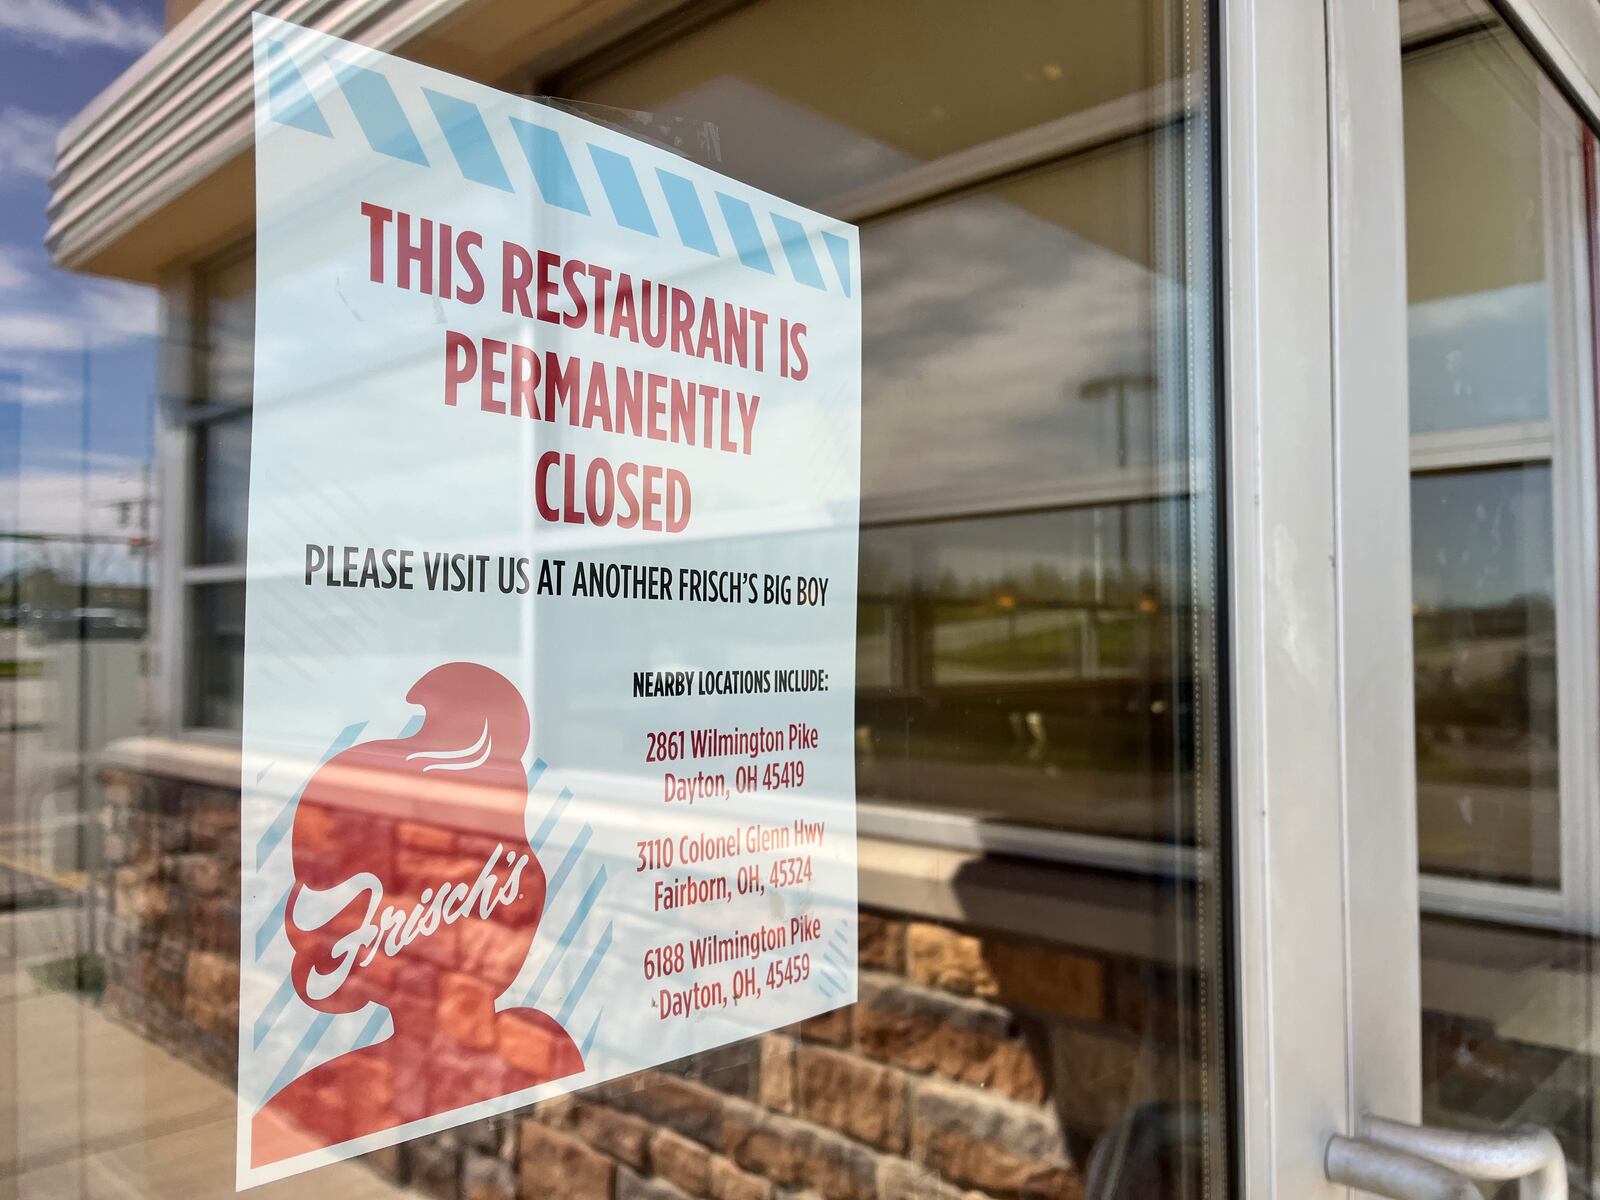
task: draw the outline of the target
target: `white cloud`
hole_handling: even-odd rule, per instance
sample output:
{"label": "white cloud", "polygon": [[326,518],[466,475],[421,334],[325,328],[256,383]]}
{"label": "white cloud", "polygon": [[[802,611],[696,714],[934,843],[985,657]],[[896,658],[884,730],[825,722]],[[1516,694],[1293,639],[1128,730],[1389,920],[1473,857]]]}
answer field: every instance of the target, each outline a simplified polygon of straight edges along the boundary
{"label": "white cloud", "polygon": [[64,276],[70,283],[70,290],[47,309],[0,309],[0,353],[52,353],[102,349],[156,334],[158,319],[157,296],[154,288],[111,281]]}
{"label": "white cloud", "polygon": [[90,0],[85,4],[75,4],[65,0],[6,0],[0,7],[0,31],[14,34],[31,45],[54,51],[78,47],[96,47],[135,52],[144,50],[160,38],[162,29],[144,13],[122,11],[105,0]]}
{"label": "white cloud", "polygon": [[82,394],[81,387],[71,387],[60,384],[49,384],[29,379],[21,384],[18,393],[18,400],[25,406],[41,406],[80,401]]}
{"label": "white cloud", "polygon": [[23,255],[18,247],[12,246],[0,245],[0,291],[19,289],[31,280],[32,275],[23,262]]}
{"label": "white cloud", "polygon": [[83,280],[81,296],[82,311],[97,345],[155,335],[158,324],[158,294],[153,287],[107,280]]}
{"label": "white cloud", "polygon": [[55,352],[84,349],[89,345],[87,325],[75,316],[45,314],[33,312],[0,312],[0,351],[14,351]]}
{"label": "white cloud", "polygon": [[12,107],[0,109],[0,183],[12,179],[46,180],[52,172],[55,159],[55,143],[61,122],[55,118]]}
{"label": "white cloud", "polygon": [[[1111,376],[1152,374],[1153,316],[1160,280],[1148,267],[998,194],[979,195],[884,222],[863,240],[863,275],[873,282],[874,307],[864,329],[862,437],[865,448],[862,492],[873,499],[893,499],[897,512],[949,511],[1040,494],[1062,478],[1080,478],[1118,469],[1117,405],[1080,402],[1085,385]],[[1126,445],[1136,463],[1152,460],[1154,407],[1148,394],[1137,394],[1126,403]],[[974,304],[973,296],[996,297],[994,305]]]}

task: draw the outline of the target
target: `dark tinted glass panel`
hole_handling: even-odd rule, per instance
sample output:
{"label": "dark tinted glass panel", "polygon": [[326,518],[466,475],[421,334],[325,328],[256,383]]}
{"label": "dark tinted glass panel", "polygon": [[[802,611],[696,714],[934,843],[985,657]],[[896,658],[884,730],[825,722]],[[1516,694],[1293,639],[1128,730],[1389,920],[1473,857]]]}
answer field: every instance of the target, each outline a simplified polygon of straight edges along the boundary
{"label": "dark tinted glass panel", "polygon": [[1489,880],[1554,886],[1561,878],[1555,621],[1550,468],[1538,466],[1422,475],[1413,484],[1413,541],[1420,837],[1424,869]]}
{"label": "dark tinted glass panel", "polygon": [[1408,57],[1404,80],[1407,165],[1410,409],[1412,430],[1420,433],[1547,418],[1550,413],[1547,371],[1550,296],[1546,224],[1547,192],[1538,72],[1503,29],[1465,34]]}
{"label": "dark tinted glass panel", "polygon": [[201,423],[195,427],[196,470],[199,480],[197,503],[202,517],[198,550],[199,562],[241,564],[245,559],[246,523],[250,437],[250,420],[245,416]]}
{"label": "dark tinted glass panel", "polygon": [[198,725],[223,729],[237,729],[240,725],[244,642],[244,588],[242,584],[198,585],[190,589],[191,652],[193,665],[193,722]]}

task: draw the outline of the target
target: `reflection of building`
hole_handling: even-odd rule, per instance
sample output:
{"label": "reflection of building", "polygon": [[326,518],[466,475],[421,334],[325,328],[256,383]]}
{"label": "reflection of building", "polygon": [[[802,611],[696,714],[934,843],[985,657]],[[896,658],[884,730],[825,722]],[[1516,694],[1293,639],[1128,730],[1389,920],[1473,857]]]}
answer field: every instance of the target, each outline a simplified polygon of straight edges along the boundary
{"label": "reflection of building", "polygon": [[[63,474],[54,480],[17,473],[15,505],[0,529],[0,727],[7,731],[12,786],[0,838],[0,854],[30,867],[21,880],[47,880],[61,872],[75,873],[99,861],[100,789],[83,763],[110,741],[143,732],[147,652],[141,641],[148,633],[150,482],[148,471],[89,478]],[[10,431],[12,448],[23,445],[15,430]]]}
{"label": "reflection of building", "polygon": [[[874,998],[854,1019],[820,1023],[812,1036],[707,1058],[705,1087],[615,1102],[614,1122],[650,1120],[639,1136],[702,1158],[741,1195],[808,1184],[835,1193],[820,1164],[874,1181],[900,1172],[1001,1195],[1072,1193],[1088,1147],[1127,1114],[1182,1098],[1207,1017],[1151,1021],[1195,984],[1179,913],[1189,905],[1155,874],[1099,881],[1058,848],[997,889],[985,835],[1082,837],[1094,863],[1161,863],[1164,842],[1196,861],[1194,807],[1171,799],[1192,786],[1195,673],[1185,564],[1174,554],[1194,520],[1173,455],[1184,394],[1156,371],[1156,320],[1179,318],[1181,261],[1159,262],[1156,232],[1182,219],[1184,200],[1148,182],[1183,135],[1181,116],[1141,6],[1092,17],[1116,64],[1089,76],[1071,63],[1086,17],[1039,9],[1063,57],[1040,77],[1025,27],[999,36],[981,84],[925,64],[898,81],[928,104],[907,110],[881,104],[874,79],[906,20],[885,7],[838,13],[818,79],[791,78],[778,32],[814,19],[791,0],[763,0],[704,32],[641,39],[615,70],[592,54],[601,41],[627,44],[632,29],[598,9],[562,14],[480,0],[451,10],[395,2],[376,25],[329,29],[512,89],[566,97],[582,111],[680,114],[707,123],[725,172],[861,223],[866,284],[863,583],[858,746],[870,936],[863,948]],[[227,731],[239,718],[245,505],[254,353],[248,97],[238,21],[189,17],[138,68],[161,88],[133,85],[68,131],[50,243],[65,264],[159,283],[165,297],[156,723],[163,736],[115,746],[111,820],[118,860],[109,1005],[150,1033],[192,1027],[205,1060],[226,1066],[234,978],[225,901],[236,871],[168,878],[161,851],[137,834],[180,792],[195,823],[171,837],[184,860],[229,849]],[[782,1168],[681,1125],[676,1110],[694,1098],[782,1125],[802,1165]],[[954,1126],[981,1127],[986,1104],[1019,1125],[994,1139],[991,1165],[942,1157],[916,1128],[915,1110],[938,1102]],[[584,1164],[596,1154],[588,1121],[536,1135]],[[929,866],[964,861],[961,877],[912,902],[906,890]],[[1044,945],[1027,905],[1061,906],[1068,943]],[[168,100],[210,71],[227,79],[197,112]],[[1108,1054],[1118,1063],[1095,1084],[1049,1065]],[[625,1176],[646,1162],[601,1156],[593,1169]],[[151,940],[190,965],[164,974]],[[956,38],[933,50],[952,67],[965,57]],[[1044,140],[1013,146],[1007,134],[1039,126]],[[154,158],[143,150],[171,138],[183,153]],[[798,1071],[798,1093],[785,1100],[783,1070]],[[947,5],[951,31],[967,18]]]}
{"label": "reflection of building", "polygon": [[[1359,488],[1316,461],[1268,464],[1293,475],[1255,543],[1223,542],[1219,491],[1252,487],[1259,463],[1225,458],[1216,441],[1237,435],[1212,389],[1213,358],[1258,318],[1216,279],[1202,5],[1024,5],[994,21],[968,5],[801,3],[687,5],[470,1],[261,8],[520,93],[558,96],[581,112],[656,113],[696,121],[695,150],[731,175],[861,225],[866,299],[857,742],[861,829],[863,1003],[843,1015],[778,1033],[516,1124],[472,1129],[373,1163],[448,1196],[536,1195],[551,1160],[570,1176],[570,1195],[1072,1196],[1105,1178],[1090,1164],[1133,1153],[1136,1182],[1118,1195],[1155,1194],[1228,1159],[1229,1135],[1258,1117],[1226,1107],[1223,1046],[1269,1026],[1220,1000],[1234,961],[1269,950],[1311,981],[1283,991],[1295,1018],[1333,996],[1362,952],[1363,861],[1341,860],[1349,904],[1328,913],[1341,945],[1235,945],[1233,855],[1280,853],[1263,927],[1334,876],[1335,855],[1383,855],[1291,822],[1311,807],[1354,810],[1374,799],[1342,772],[1391,730],[1360,726],[1368,706],[1335,664],[1367,631],[1339,624],[1368,597],[1341,573],[1349,546],[1289,532],[1304,495],[1332,505],[1329,528],[1358,515]],[[1592,470],[1564,456],[1584,433],[1578,257],[1552,249],[1583,245],[1578,120],[1505,30],[1447,0],[1406,0],[1413,554],[1426,1060],[1431,1118],[1488,1127],[1514,1117],[1556,1125],[1576,1164],[1592,1162],[1588,1021],[1600,819],[1592,812]],[[66,130],[50,228],[62,264],[159,285],[164,341],[152,640],[158,680],[147,712],[156,735],[109,751],[108,996],[117,1017],[227,1076],[234,1063],[238,771],[247,484],[255,343],[246,5],[175,3],[168,36]],[[1320,430],[1332,407],[1301,375],[1250,413]],[[1282,606],[1278,637],[1251,644],[1229,623],[1256,604]],[[1266,703],[1234,674],[1254,651],[1289,680]],[[1378,772],[1390,810],[1407,808],[1412,762]],[[1203,1135],[1183,1119],[1197,1105],[1214,1118]]]}

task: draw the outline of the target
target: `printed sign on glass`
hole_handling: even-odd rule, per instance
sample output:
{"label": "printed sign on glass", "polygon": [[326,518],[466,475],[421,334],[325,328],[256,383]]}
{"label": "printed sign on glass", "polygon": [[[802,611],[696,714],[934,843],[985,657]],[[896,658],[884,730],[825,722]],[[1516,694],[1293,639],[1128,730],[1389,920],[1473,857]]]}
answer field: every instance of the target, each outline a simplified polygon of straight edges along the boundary
{"label": "printed sign on glass", "polygon": [[238,1183],[253,1185],[722,1045],[853,1002],[857,989],[853,727],[859,490],[860,310],[858,232],[604,125],[260,15],[254,22],[258,281],[245,638]]}

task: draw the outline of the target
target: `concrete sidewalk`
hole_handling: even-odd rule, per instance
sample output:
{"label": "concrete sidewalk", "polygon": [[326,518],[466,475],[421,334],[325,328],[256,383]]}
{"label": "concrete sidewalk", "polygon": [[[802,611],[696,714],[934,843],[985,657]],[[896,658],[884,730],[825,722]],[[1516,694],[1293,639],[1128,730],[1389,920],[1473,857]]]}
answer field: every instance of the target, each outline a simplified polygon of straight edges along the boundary
{"label": "concrete sidewalk", "polygon": [[[16,1151],[0,1163],[0,1198],[24,1200],[187,1200],[235,1196],[235,1095],[228,1087],[118,1025],[77,996],[39,991],[21,970],[0,999],[0,1057],[13,1056],[15,1088],[0,1094],[0,1140]],[[405,1195],[405,1191],[360,1164],[342,1164],[251,1191],[252,1198],[336,1197],[340,1200],[377,1200]]]}

